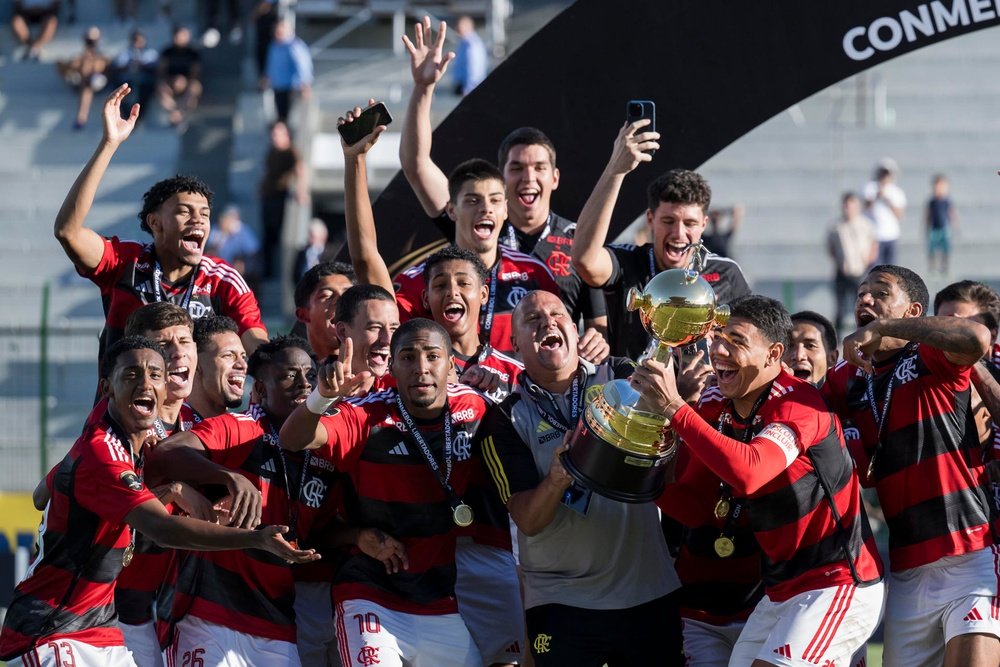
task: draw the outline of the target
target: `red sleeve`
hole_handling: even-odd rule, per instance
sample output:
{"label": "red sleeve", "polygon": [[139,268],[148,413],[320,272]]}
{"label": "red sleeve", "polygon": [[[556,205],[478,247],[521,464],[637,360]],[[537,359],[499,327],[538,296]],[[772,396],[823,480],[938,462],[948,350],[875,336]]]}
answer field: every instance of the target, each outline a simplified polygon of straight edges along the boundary
{"label": "red sleeve", "polygon": [[958,365],[948,360],[943,351],[929,345],[921,344],[917,347],[919,356],[935,376],[959,382],[963,385],[968,385],[971,367]]}
{"label": "red sleeve", "polygon": [[108,292],[117,282],[126,263],[135,259],[142,247],[140,243],[129,241],[123,242],[115,236],[110,238],[104,238],[104,249],[101,260],[96,268],[88,272],[77,266],[77,271],[80,275],[89,279],[99,287],[102,293]]}
{"label": "red sleeve", "polygon": [[252,419],[227,413],[206,419],[194,426],[190,432],[202,442],[211,461],[225,467],[235,469],[240,467],[249,457],[263,432],[258,422]]}
{"label": "red sleeve", "polygon": [[846,402],[846,386],[848,375],[854,368],[845,362],[841,362],[828,371],[825,381],[820,389],[821,396],[833,412],[843,417],[847,417]]}
{"label": "red sleeve", "polygon": [[350,467],[359,457],[367,441],[370,431],[370,419],[366,411],[357,406],[346,404],[335,413],[331,415],[323,415],[320,420],[327,432],[327,443],[320,449],[321,455],[333,461],[335,466]]}
{"label": "red sleeve", "polygon": [[117,444],[107,440],[105,431],[97,428],[89,447],[81,449],[81,458],[75,472],[73,496],[81,506],[113,524],[123,523],[125,516],[137,506],[156,498],[139,478],[127,451]]}
{"label": "red sleeve", "polygon": [[[217,283],[217,296],[221,304],[221,314],[230,317],[237,325],[240,335],[253,328],[266,329],[262,318],[258,301],[254,293],[240,277],[239,285],[224,279]],[[227,266],[234,274],[237,269]],[[222,260],[214,260],[218,263],[222,263]]]}
{"label": "red sleeve", "polygon": [[401,323],[417,317],[431,317],[423,305],[422,294],[424,287],[422,276],[409,274],[405,272],[396,276],[394,283],[396,300],[399,311]]}
{"label": "red sleeve", "polygon": [[686,405],[678,410],[671,422],[671,427],[689,445],[693,455],[699,459],[714,473],[731,486],[736,495],[751,495],[788,467],[788,462],[782,447],[769,438],[759,435],[746,444],[723,435],[703,420],[694,409]]}

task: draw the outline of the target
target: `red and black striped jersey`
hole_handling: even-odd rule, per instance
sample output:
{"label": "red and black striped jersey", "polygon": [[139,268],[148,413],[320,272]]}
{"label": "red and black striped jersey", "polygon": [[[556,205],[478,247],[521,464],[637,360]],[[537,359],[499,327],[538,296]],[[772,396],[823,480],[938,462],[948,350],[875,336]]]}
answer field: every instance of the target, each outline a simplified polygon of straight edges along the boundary
{"label": "red and black striped jersey", "polygon": [[839,420],[830,412],[815,386],[782,371],[770,386],[769,394],[749,423],[739,416],[717,387],[705,391],[696,410],[682,406],[670,424],[691,450],[691,466],[704,465],[731,487],[735,497],[746,497],[751,526],[765,557],[762,572],[768,598],[779,602],[809,590],[847,584],[875,583],[881,579],[882,565],[860,496],[860,483],[844,442]]}
{"label": "red and black striped jersey", "polygon": [[[989,518],[988,481],[975,426],[970,417],[970,368],[951,364],[940,349],[915,343],[875,366],[874,389],[879,416],[883,415],[886,392],[893,377],[888,412],[872,470],[874,483],[889,529],[891,570],[899,571],[934,562],[943,557],[972,552],[993,544]],[[822,393],[833,410],[853,422],[860,436],[852,452],[861,475],[870,467],[879,431],[867,393],[867,375],[859,369],[842,362],[829,372]]]}
{"label": "red and black striped jersey", "polygon": [[[260,550],[229,551],[195,552],[180,565],[172,617],[178,620],[186,613],[206,621],[257,637],[295,642],[294,583],[291,567],[281,558]],[[333,466],[310,454],[308,468],[303,472],[304,455],[294,456],[282,450],[262,408],[255,404],[246,413],[218,415],[201,421],[191,431],[203,444],[211,461],[241,473],[262,493],[261,525],[288,525],[303,539],[324,510],[333,485]]]}
{"label": "red and black striped jersey", "polygon": [[[154,282],[156,260],[152,244],[110,237],[105,239],[104,253],[97,267],[90,273],[77,270],[100,288],[106,321],[106,325],[101,337],[101,353],[122,336],[128,316],[141,306],[158,300]],[[164,299],[181,306],[187,301],[186,308],[194,320],[213,313],[230,317],[235,321],[241,335],[250,328],[265,328],[255,295],[237,270],[219,258],[203,256],[201,263],[189,278],[173,286],[161,281],[160,291]]]}
{"label": "red and black striped jersey", "polygon": [[[491,323],[488,300],[480,317],[480,329],[490,329],[489,342],[493,348],[505,353],[512,352],[511,335],[511,319],[513,311],[519,301],[530,291],[543,290],[559,295],[559,289],[555,280],[544,263],[535,257],[503,246],[499,246],[500,260],[490,270],[488,284],[492,284],[492,277],[496,275],[497,285],[495,289],[491,287],[491,298],[495,297]],[[429,310],[424,307],[422,294],[426,286],[423,275],[424,262],[402,272],[395,277],[394,284],[401,322],[416,317],[432,318]]]}
{"label": "red and black striped jersey", "polygon": [[[455,550],[457,528],[453,521],[449,497],[428,464],[417,441],[411,436],[396,406],[395,389],[341,403],[338,413],[320,418],[328,433],[328,442],[317,451],[346,473],[344,496],[348,522],[352,525],[377,528],[405,543],[410,569],[389,575],[380,562],[354,549],[340,566],[334,581],[334,596],[337,600],[365,599],[398,611],[429,615],[456,613],[454,590],[456,573]],[[448,482],[463,501],[470,480],[480,465],[473,455],[473,443],[489,402],[479,392],[461,385],[448,385],[448,401],[452,430],[452,471]],[[444,470],[444,417],[428,422],[414,419],[428,448]]]}
{"label": "red and black striped jersey", "polygon": [[497,376],[500,382],[496,389],[486,392],[486,396],[496,403],[500,403],[511,394],[517,385],[517,378],[524,369],[523,364],[518,360],[494,349],[490,346],[485,357],[482,361],[477,361],[477,357],[462,357],[456,353],[452,354],[455,365],[456,373],[460,376],[468,367],[476,365]]}
{"label": "red and black striped jersey", "polygon": [[106,413],[103,418],[91,420],[69,452],[47,478],[51,495],[39,529],[38,549],[24,578],[17,586],[0,634],[0,659],[10,660],[44,641],[71,639],[96,646],[118,646],[124,643],[118,624],[114,601],[115,580],[122,567],[122,558],[132,536],[124,518],[137,506],[156,499],[141,480],[141,466],[137,469],[131,445]]}

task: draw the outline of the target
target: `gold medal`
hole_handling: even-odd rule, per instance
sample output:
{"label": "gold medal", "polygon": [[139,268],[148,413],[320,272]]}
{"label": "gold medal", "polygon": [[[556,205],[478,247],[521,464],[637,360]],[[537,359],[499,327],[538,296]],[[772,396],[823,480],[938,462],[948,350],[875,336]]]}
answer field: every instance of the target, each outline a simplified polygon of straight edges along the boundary
{"label": "gold medal", "polygon": [[715,540],[714,545],[714,550],[720,558],[728,558],[735,552],[735,546],[733,540],[730,538],[723,535]]}
{"label": "gold medal", "polygon": [[715,507],[714,512],[715,516],[719,519],[725,519],[729,515],[730,509],[730,502],[724,498],[720,498]]}
{"label": "gold medal", "polygon": [[456,525],[460,527],[468,527],[473,523],[474,515],[472,508],[461,501],[460,503],[453,508],[453,520]]}
{"label": "gold medal", "polygon": [[134,553],[134,541],[131,541],[129,545],[125,549],[122,558],[122,563],[123,567],[128,567],[132,561]]}

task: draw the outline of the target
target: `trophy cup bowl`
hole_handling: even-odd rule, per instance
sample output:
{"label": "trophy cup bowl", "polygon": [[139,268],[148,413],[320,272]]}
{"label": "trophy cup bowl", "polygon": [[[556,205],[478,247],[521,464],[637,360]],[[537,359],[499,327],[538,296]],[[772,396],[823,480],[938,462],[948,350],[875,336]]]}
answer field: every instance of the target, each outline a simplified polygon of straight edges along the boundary
{"label": "trophy cup bowl", "polygon": [[[600,387],[587,405],[570,441],[570,448],[562,456],[562,462],[568,473],[583,486],[603,496],[626,503],[640,503],[654,500],[662,493],[667,465],[677,449],[665,416],[647,408],[641,396],[626,379],[616,379]],[[653,338],[640,360],[652,358],[667,364],[673,347],[691,344],[705,337],[712,328],[723,325],[730,319],[728,306],[717,304],[714,290],[698,272],[688,269],[670,269],[657,274],[641,291],[633,288],[629,292],[627,308],[639,312],[640,321]]]}

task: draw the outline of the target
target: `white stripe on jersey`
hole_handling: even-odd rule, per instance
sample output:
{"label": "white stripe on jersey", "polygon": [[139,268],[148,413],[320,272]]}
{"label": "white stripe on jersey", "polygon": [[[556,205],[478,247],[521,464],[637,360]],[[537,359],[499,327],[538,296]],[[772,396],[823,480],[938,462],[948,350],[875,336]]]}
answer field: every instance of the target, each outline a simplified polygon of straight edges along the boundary
{"label": "white stripe on jersey", "polygon": [[494,357],[505,362],[515,366],[521,370],[525,369],[523,363],[516,359],[492,348],[490,356]]}
{"label": "white stripe on jersey", "polygon": [[125,450],[121,442],[111,431],[107,431],[104,440],[108,447],[111,458],[118,461],[132,463],[132,459],[130,455],[126,454]]}
{"label": "white stripe on jersey", "polygon": [[499,246],[502,258],[520,263],[526,262],[534,264],[543,269],[546,273],[550,273],[547,265],[536,257],[504,246]]}
{"label": "white stripe on jersey", "polygon": [[400,275],[412,278],[422,277],[423,275],[424,269],[426,262],[422,262],[403,271],[398,275]]}
{"label": "white stripe on jersey", "polygon": [[709,402],[725,400],[725,397],[717,386],[712,386],[703,391],[698,404],[699,405]]}
{"label": "white stripe on jersey", "polygon": [[234,268],[228,265],[219,263],[207,256],[202,256],[203,272],[207,275],[220,277],[224,281],[229,283],[235,287],[240,294],[245,294],[251,290],[240,273]]}

